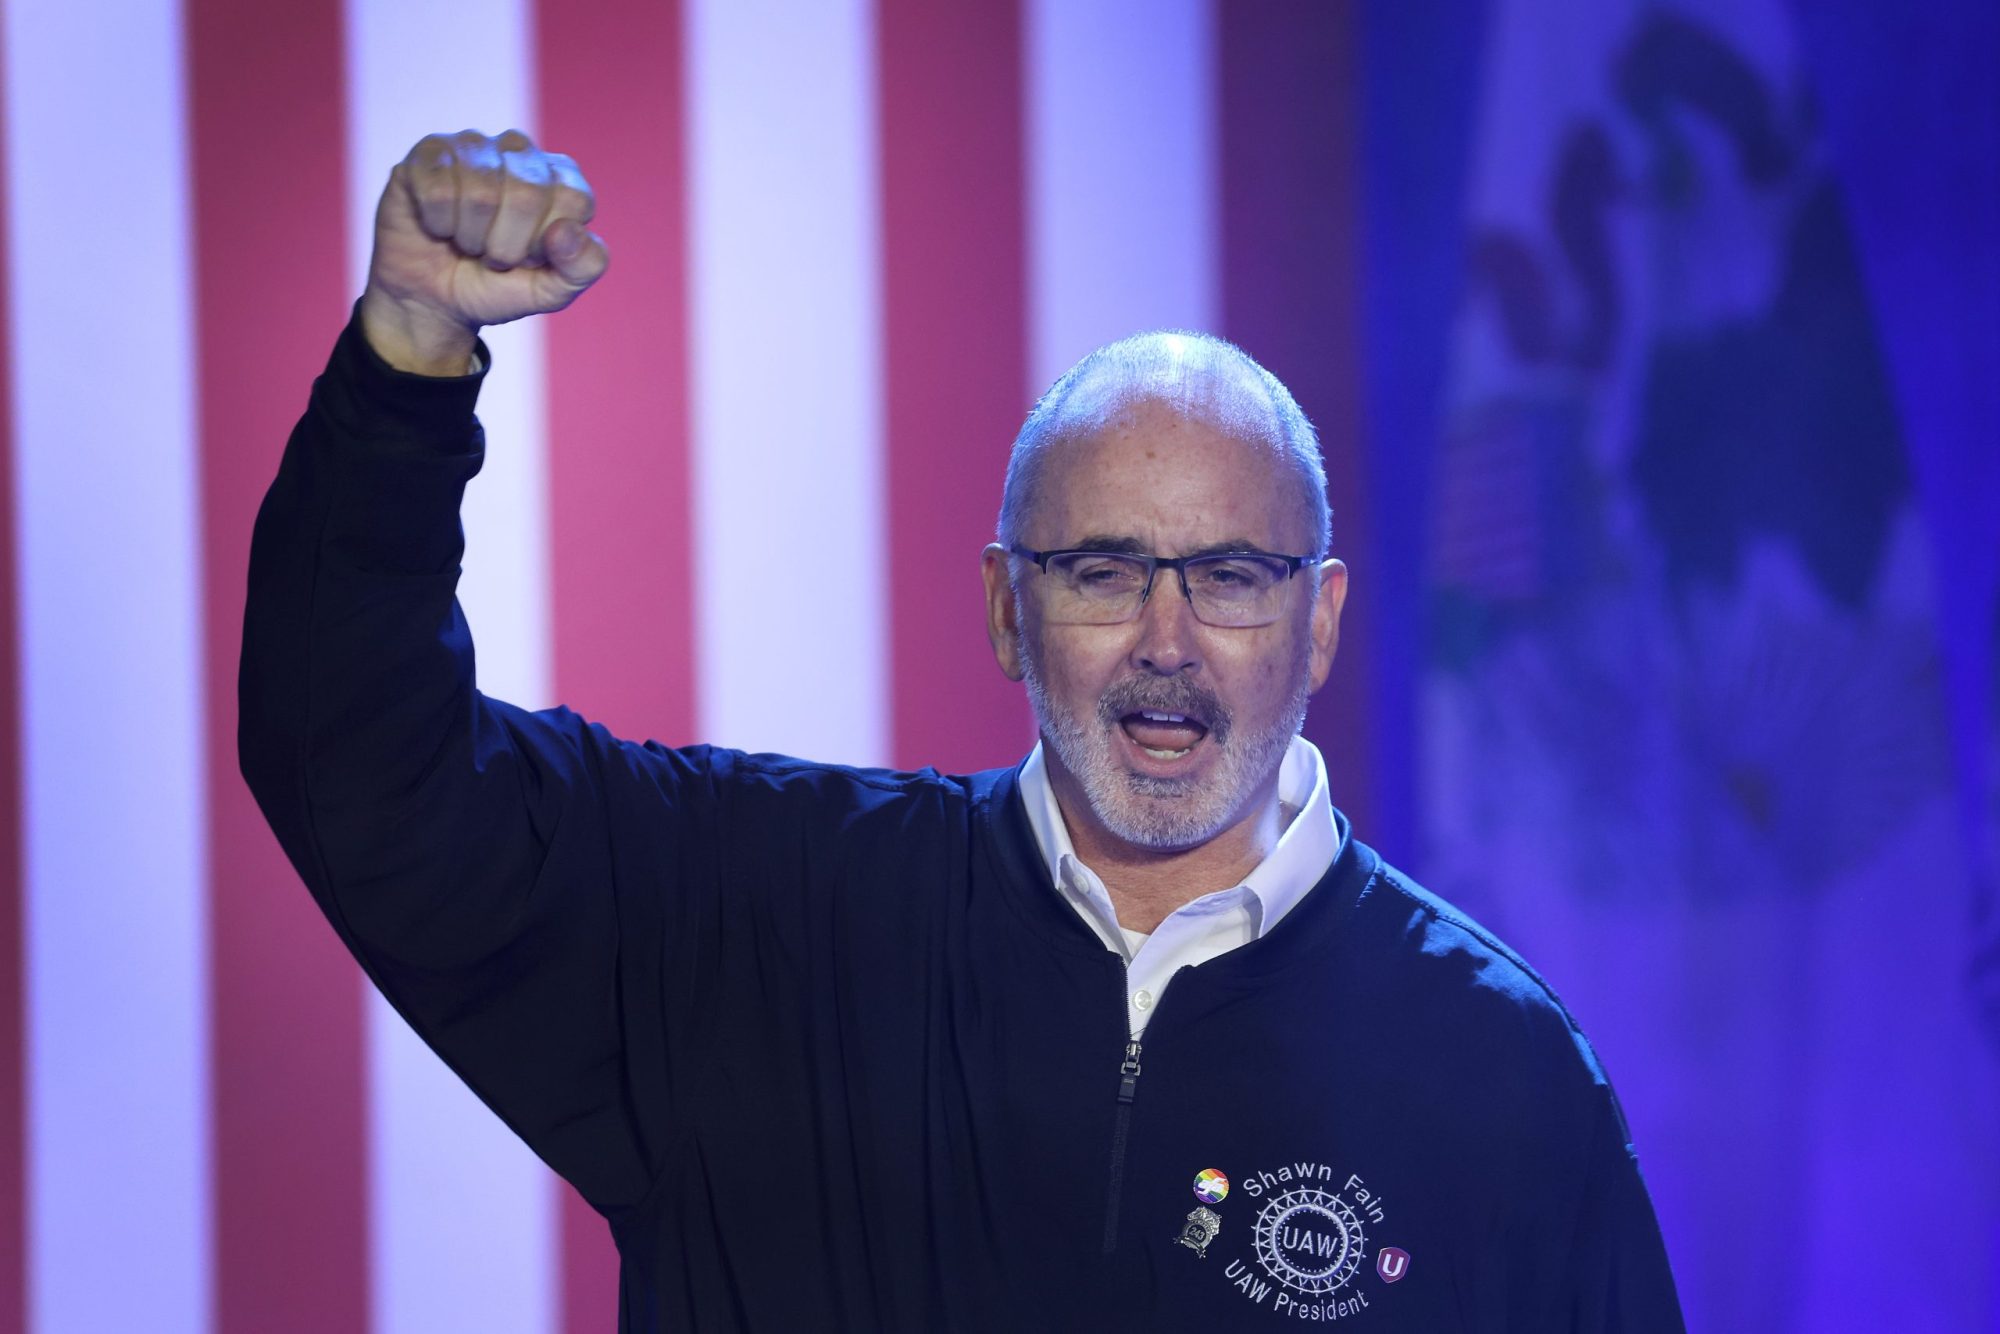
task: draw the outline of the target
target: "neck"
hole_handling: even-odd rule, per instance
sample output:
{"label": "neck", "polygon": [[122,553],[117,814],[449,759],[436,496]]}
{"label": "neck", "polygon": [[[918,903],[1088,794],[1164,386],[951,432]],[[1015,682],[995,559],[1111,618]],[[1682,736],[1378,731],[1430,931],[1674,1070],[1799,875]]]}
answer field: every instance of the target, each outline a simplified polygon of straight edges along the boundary
{"label": "neck", "polygon": [[1100,823],[1080,788],[1059,765],[1051,763],[1049,775],[1076,856],[1103,881],[1122,928],[1150,934],[1170,914],[1203,895],[1237,885],[1274,850],[1287,821],[1277,796],[1277,775],[1258,792],[1241,818],[1206,842],[1188,848],[1163,851],[1134,844],[1113,834]]}

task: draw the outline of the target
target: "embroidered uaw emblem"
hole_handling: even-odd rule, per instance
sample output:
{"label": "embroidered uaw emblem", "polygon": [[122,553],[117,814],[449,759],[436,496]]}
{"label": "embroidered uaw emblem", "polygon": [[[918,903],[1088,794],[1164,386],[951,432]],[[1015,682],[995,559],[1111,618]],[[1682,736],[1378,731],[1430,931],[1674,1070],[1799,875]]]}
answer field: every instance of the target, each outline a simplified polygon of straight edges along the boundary
{"label": "embroidered uaw emblem", "polygon": [[1348,1282],[1359,1267],[1366,1243],[1360,1218],[1340,1194],[1308,1186],[1292,1189],[1271,1199],[1263,1208],[1254,1226],[1254,1244],[1258,1262],[1273,1277],[1290,1288],[1315,1296],[1334,1291]]}
{"label": "embroidered uaw emblem", "polygon": [[1206,1207],[1198,1207],[1189,1213],[1177,1239],[1178,1243],[1194,1251],[1200,1258],[1205,1258],[1206,1249],[1219,1232],[1222,1219],[1216,1212]]}

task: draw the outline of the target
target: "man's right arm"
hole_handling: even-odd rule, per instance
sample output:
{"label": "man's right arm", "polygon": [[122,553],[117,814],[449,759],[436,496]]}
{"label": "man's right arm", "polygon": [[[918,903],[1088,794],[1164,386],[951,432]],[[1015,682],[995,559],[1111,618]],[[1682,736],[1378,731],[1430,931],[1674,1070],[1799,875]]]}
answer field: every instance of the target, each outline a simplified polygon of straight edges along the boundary
{"label": "man's right arm", "polygon": [[[239,756],[244,774],[282,846],[342,939],[402,1015],[518,1133],[601,1208],[635,1200],[656,1169],[637,1111],[658,1111],[633,1084],[624,1056],[633,1028],[656,1018],[616,1012],[619,959],[643,925],[620,917],[606,799],[608,785],[637,779],[668,797],[694,758],[621,743],[562,709],[533,713],[485,697],[475,688],[472,641],[454,593],[463,546],[458,503],[484,452],[473,408],[480,376],[465,374],[480,325],[566,305],[603,267],[603,248],[582,229],[589,202],[502,141],[428,141],[395,171],[378,220],[376,272],[289,442],[254,529],[239,688]],[[474,198],[494,183],[465,174],[499,171],[498,207],[489,212]],[[440,168],[436,155],[464,158],[465,173]],[[686,813],[659,802],[661,825]],[[432,227],[479,228],[438,239]],[[505,203],[518,184],[518,216]]]}

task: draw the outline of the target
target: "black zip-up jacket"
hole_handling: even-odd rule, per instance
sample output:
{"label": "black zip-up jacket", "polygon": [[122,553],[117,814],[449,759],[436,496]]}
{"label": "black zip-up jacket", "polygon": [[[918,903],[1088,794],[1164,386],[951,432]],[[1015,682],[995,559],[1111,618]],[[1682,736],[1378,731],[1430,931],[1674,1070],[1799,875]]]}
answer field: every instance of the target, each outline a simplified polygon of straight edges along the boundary
{"label": "black zip-up jacket", "polygon": [[388,999],[477,1094],[607,1218],[622,1255],[621,1328],[634,1331],[1257,1330],[1339,1319],[1358,1331],[1668,1331],[1682,1328],[1666,1262],[1619,1107],[1587,1042],[1544,984],[1511,951],[1350,838],[1326,876],[1268,936],[1176,975],[1139,1045],[1128,1045],[1122,964],[1052,891],[1010,769],[959,778],[621,741],[563,708],[531,714],[477,692],[469,632],[456,601],[462,488],[481,463],[477,380],[402,376],[381,363],[350,324],[290,443],[256,523],[240,683],[242,768],[282,845],[338,933]]}

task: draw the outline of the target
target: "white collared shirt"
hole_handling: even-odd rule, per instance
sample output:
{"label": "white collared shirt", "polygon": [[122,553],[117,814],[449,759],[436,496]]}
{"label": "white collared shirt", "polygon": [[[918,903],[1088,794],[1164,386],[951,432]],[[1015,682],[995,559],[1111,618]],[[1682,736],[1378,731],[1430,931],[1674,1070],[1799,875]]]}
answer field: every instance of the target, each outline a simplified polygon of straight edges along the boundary
{"label": "white collared shirt", "polygon": [[1127,961],[1128,1020],[1136,1041],[1177,969],[1204,962],[1268,933],[1326,873],[1340,851],[1342,836],[1333,817],[1323,757],[1304,737],[1294,737],[1281,763],[1277,795],[1283,809],[1294,812],[1271,853],[1236,886],[1197,897],[1165,918],[1150,935],[1122,928],[1102,880],[1077,857],[1047,773],[1043,749],[1038,743],[1023,767],[1020,782],[1028,817],[1055,888],[1107,946]]}

